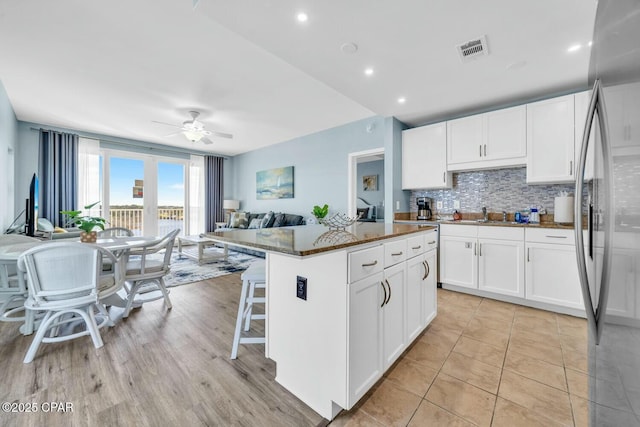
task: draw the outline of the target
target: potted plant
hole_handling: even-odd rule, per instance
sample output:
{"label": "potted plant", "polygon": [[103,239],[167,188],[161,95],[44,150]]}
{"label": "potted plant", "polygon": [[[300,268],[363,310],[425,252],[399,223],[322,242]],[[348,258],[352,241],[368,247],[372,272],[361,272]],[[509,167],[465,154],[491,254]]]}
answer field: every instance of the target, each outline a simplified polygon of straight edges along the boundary
{"label": "potted plant", "polygon": [[319,220],[323,218],[328,214],[329,206],[325,203],[323,207],[316,205],[313,208],[312,214]]}
{"label": "potted plant", "polygon": [[[90,243],[95,243],[97,239],[97,233],[94,229],[98,228],[104,230],[106,221],[104,218],[95,216],[81,215],[83,211],[76,210],[71,211],[61,211],[61,214],[68,216],[69,219],[66,225],[75,224],[81,231],[81,242]],[[100,202],[99,201],[84,207],[85,210],[89,210]]]}

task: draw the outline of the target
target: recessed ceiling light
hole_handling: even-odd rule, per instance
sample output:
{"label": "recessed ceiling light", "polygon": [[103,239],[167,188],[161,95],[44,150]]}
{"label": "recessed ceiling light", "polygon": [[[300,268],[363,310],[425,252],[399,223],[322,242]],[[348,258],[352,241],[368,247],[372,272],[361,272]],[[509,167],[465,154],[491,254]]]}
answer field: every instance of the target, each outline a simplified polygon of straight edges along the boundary
{"label": "recessed ceiling light", "polygon": [[374,71],[373,68],[366,68],[364,71],[365,75],[369,76],[373,75]]}
{"label": "recessed ceiling light", "polygon": [[308,21],[308,16],[306,13],[302,12],[299,12],[296,17],[299,22],[304,22]]}
{"label": "recessed ceiling light", "polygon": [[397,102],[401,104],[404,104],[406,102],[406,98],[405,97],[402,97],[398,98]]}
{"label": "recessed ceiling light", "polygon": [[580,44],[570,46],[567,50],[567,52],[572,53],[570,52],[575,52],[581,49],[582,45]]}

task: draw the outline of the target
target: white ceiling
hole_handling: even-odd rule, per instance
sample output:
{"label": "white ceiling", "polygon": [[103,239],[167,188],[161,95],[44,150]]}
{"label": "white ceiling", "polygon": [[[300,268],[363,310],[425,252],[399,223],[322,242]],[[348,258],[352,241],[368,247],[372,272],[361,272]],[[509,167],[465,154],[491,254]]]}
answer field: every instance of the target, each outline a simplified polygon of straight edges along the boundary
{"label": "white ceiling", "polygon": [[[132,139],[186,147],[228,155],[234,155],[375,115],[394,116],[407,124],[415,125],[502,105],[586,88],[589,54],[587,47],[568,54],[568,46],[588,43],[592,34],[596,0],[429,0],[296,0],[201,0],[194,10],[191,0],[116,0],[105,2],[94,0],[3,0],[0,9],[0,76],[19,120]],[[214,138],[212,146],[188,142],[181,135],[166,137],[173,129],[152,121],[181,124],[192,109],[199,110],[206,128],[234,134],[233,140]],[[454,46],[486,34],[490,55],[467,63],[460,62]],[[347,42],[359,46],[355,54],[346,54],[339,48]],[[304,24],[295,19],[298,12],[305,11],[310,19]],[[366,66],[375,69],[372,76],[364,76]],[[406,97],[404,105],[397,102],[399,97]]]}

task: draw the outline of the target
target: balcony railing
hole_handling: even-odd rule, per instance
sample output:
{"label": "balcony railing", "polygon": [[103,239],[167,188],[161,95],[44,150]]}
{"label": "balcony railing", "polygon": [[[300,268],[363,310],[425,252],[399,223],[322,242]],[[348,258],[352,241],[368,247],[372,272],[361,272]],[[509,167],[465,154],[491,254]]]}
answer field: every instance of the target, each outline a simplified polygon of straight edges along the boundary
{"label": "balcony railing", "polygon": [[[142,235],[143,215],[143,208],[110,208],[110,212],[107,227],[121,227],[129,229],[133,231],[135,235]],[[158,235],[164,235],[178,227],[182,230],[181,234],[184,234],[185,225],[184,222],[184,208],[158,208]],[[93,214],[101,215],[101,212],[96,212]]]}

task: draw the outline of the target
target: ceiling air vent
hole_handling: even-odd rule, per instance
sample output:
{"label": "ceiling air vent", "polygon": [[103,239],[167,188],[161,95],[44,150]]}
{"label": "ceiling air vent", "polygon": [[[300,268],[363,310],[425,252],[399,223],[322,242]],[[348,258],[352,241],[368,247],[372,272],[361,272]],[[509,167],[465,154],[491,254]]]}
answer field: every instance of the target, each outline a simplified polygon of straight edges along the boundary
{"label": "ceiling air vent", "polygon": [[476,59],[482,56],[488,55],[488,49],[486,39],[486,35],[478,38],[464,43],[460,45],[456,46],[458,53],[462,62],[467,62],[473,59]]}

